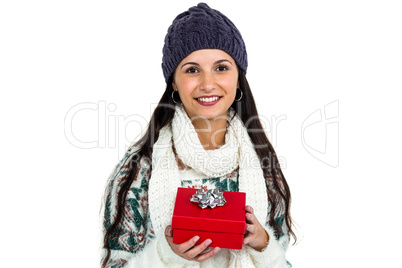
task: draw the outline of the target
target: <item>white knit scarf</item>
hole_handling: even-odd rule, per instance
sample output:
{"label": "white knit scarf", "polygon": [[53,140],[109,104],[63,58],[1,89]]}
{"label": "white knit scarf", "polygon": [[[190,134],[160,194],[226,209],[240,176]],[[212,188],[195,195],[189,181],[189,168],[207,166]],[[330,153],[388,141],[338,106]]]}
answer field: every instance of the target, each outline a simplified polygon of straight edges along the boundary
{"label": "white knit scarf", "polygon": [[[151,219],[154,230],[157,235],[163,233],[166,227],[171,224],[177,189],[181,184],[179,177],[179,171],[172,147],[174,143],[178,157],[188,166],[208,177],[220,177],[231,172],[239,165],[239,192],[246,192],[246,203],[254,208],[255,214],[260,223],[264,225],[267,215],[268,204],[266,187],[260,162],[245,128],[237,114],[229,123],[225,136],[225,144],[212,152],[204,149],[200,142],[196,131],[187,114],[182,106],[176,106],[176,111],[172,123],[161,129],[158,140],[154,145],[152,157],[152,172],[149,187],[149,206]],[[234,111],[230,110],[228,114],[228,119],[232,118]]]}

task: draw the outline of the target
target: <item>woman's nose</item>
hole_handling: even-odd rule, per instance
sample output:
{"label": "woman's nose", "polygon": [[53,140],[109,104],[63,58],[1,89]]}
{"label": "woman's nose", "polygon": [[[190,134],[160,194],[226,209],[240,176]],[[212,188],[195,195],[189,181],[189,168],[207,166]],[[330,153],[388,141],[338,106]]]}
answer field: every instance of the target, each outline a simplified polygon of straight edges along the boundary
{"label": "woman's nose", "polygon": [[201,90],[207,91],[207,92],[211,91],[215,89],[215,79],[214,75],[210,72],[205,72],[202,74],[201,81],[201,85],[200,83]]}

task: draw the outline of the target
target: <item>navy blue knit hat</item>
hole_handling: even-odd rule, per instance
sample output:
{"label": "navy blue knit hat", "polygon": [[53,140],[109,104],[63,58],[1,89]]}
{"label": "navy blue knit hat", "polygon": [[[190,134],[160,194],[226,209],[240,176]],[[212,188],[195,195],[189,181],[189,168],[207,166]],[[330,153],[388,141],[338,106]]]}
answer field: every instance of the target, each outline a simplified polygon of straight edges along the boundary
{"label": "navy blue knit hat", "polygon": [[247,54],[244,42],[240,33],[234,24],[224,15],[218,11],[210,8],[206,3],[200,3],[199,4],[180,14],[175,18],[166,35],[163,49],[162,68],[166,83],[174,72],[178,64],[186,57],[193,52],[200,49],[219,49],[224,51],[230,55],[236,62],[236,63],[243,71],[247,72]]}

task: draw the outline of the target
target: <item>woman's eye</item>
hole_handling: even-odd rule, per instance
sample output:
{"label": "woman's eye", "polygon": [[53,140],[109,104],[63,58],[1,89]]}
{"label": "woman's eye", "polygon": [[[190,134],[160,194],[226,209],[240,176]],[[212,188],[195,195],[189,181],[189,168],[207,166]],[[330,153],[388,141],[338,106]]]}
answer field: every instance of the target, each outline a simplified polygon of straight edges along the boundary
{"label": "woman's eye", "polygon": [[192,67],[191,67],[187,69],[186,72],[187,73],[195,73],[199,71],[195,68],[193,67]]}
{"label": "woman's eye", "polygon": [[216,69],[218,71],[224,71],[228,70],[227,66],[223,65],[219,65]]}

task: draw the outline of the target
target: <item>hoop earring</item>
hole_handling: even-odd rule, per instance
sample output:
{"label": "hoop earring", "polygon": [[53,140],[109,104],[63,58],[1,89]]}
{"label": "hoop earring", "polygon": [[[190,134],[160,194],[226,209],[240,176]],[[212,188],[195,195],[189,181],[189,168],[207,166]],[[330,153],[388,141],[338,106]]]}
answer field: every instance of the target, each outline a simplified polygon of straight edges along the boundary
{"label": "hoop earring", "polygon": [[241,94],[239,99],[235,99],[235,101],[240,101],[242,99],[243,95],[243,93],[241,89],[239,88],[236,89],[240,90]]}
{"label": "hoop earring", "polygon": [[177,91],[172,91],[172,95],[171,96],[174,103],[175,104],[179,103],[177,102],[176,102],[174,98],[174,93]]}

